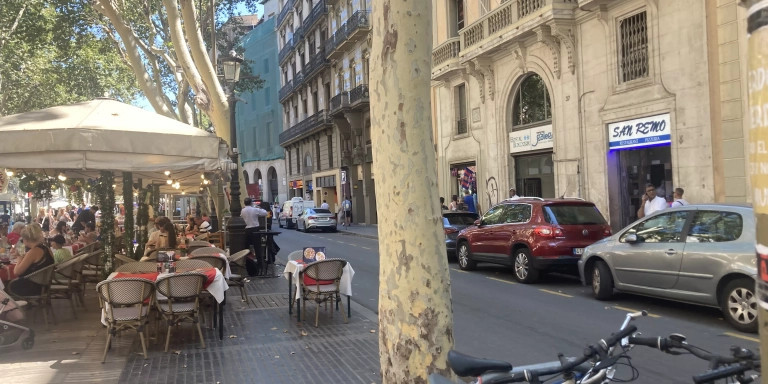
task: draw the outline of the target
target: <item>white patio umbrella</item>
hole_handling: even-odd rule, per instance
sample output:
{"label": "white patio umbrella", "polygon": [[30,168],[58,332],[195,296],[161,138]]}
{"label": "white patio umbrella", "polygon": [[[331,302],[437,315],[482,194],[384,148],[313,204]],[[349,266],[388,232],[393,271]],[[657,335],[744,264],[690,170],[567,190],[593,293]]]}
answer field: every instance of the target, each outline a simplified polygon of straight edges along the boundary
{"label": "white patio umbrella", "polygon": [[0,118],[0,166],[11,169],[44,170],[50,174],[64,171],[69,177],[96,176],[99,170],[138,172],[138,177],[148,177],[161,181],[165,181],[164,171],[170,171],[180,180],[197,174],[192,183],[200,184],[200,172],[215,171],[226,165],[226,158],[220,158],[219,138],[213,134],[161,115],[111,99],[105,98],[7,116]]}

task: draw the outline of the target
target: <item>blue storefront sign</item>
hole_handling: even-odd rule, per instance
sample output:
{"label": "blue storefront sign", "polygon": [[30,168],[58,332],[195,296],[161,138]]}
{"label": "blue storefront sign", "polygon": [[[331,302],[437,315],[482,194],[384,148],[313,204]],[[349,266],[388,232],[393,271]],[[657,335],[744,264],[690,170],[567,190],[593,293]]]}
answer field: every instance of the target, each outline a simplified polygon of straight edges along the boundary
{"label": "blue storefront sign", "polygon": [[609,150],[620,149],[637,148],[667,144],[671,143],[671,126],[669,113],[609,124],[608,126]]}

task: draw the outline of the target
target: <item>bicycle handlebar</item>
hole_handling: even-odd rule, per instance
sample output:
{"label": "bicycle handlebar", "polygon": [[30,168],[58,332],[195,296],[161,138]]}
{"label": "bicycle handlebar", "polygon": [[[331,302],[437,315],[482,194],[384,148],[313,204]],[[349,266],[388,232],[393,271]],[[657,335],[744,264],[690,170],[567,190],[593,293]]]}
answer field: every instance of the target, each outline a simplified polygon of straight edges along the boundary
{"label": "bicycle handlebar", "polygon": [[686,343],[681,340],[677,340],[672,337],[629,337],[628,340],[629,344],[640,345],[646,346],[658,349],[666,353],[675,354],[680,354],[674,349],[682,349],[703,360],[719,364],[730,364],[741,360],[735,357],[717,355],[705,351],[699,348]]}
{"label": "bicycle handlebar", "polygon": [[585,349],[583,356],[558,367],[554,368],[538,370],[526,370],[523,374],[516,377],[507,377],[497,381],[488,382],[488,384],[492,383],[496,384],[521,382],[530,381],[542,376],[552,375],[570,371],[577,367],[596,355],[602,355],[609,349],[616,344],[622,339],[637,331],[636,325],[630,325],[605,339],[600,340],[598,343],[591,345]]}
{"label": "bicycle handlebar", "polygon": [[719,379],[722,379],[742,374],[747,371],[760,367],[759,361],[755,364],[748,364],[750,363],[742,364],[732,365],[717,369],[706,373],[693,376],[694,383],[698,384],[709,383]]}

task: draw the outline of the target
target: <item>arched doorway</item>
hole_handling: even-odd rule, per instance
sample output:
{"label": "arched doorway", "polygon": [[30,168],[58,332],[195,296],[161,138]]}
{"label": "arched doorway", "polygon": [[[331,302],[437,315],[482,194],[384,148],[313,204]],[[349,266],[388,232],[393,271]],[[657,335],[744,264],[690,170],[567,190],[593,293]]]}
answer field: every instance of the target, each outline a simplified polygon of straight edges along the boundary
{"label": "arched doorway", "polygon": [[509,186],[516,188],[518,196],[545,197],[555,197],[555,185],[552,152],[554,141],[552,125],[552,111],[550,94],[544,81],[537,73],[528,73],[521,78],[518,86],[510,96],[507,107],[507,131],[509,138]]}
{"label": "arched doorway", "polygon": [[278,189],[278,182],[277,173],[274,167],[270,167],[268,170],[268,181],[269,201],[274,202],[277,197],[279,192]]}

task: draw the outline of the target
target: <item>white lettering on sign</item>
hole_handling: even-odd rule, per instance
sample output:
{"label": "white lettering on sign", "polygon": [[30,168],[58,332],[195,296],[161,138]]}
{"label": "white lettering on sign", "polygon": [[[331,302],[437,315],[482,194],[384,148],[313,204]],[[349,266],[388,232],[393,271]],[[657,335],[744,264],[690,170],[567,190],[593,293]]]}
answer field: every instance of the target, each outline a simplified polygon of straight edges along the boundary
{"label": "white lettering on sign", "polygon": [[637,119],[609,124],[608,128],[609,138],[609,149],[623,149],[671,143],[671,126],[669,113]]}
{"label": "white lettering on sign", "polygon": [[510,153],[514,153],[533,150],[553,148],[554,140],[552,129],[552,125],[548,125],[538,127],[525,129],[514,131],[509,133],[509,137]]}

